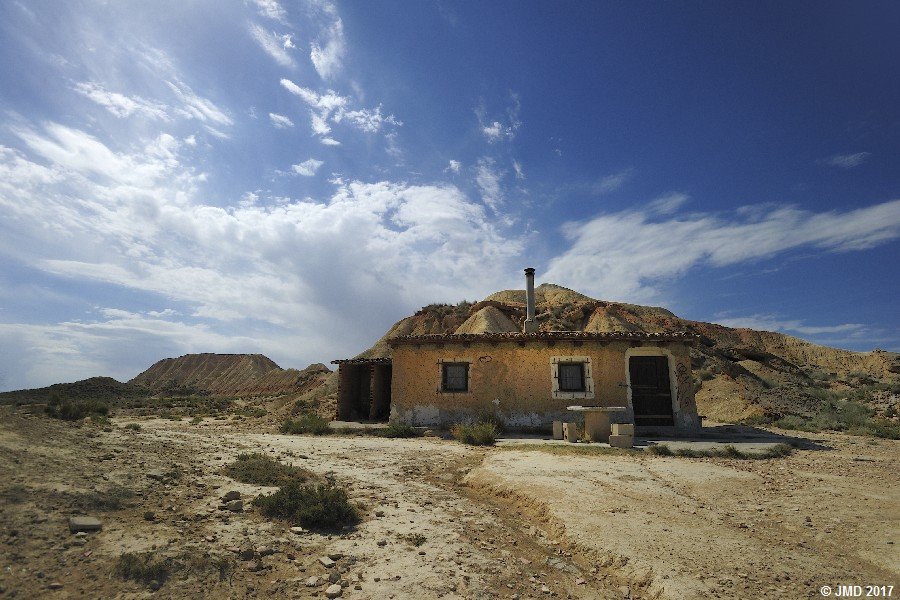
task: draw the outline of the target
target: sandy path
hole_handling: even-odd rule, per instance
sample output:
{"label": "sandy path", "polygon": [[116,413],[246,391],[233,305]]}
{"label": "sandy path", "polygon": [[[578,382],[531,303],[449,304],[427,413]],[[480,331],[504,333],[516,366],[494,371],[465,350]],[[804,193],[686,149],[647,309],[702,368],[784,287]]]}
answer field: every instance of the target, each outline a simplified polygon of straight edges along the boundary
{"label": "sandy path", "polygon": [[862,442],[857,437],[828,435],[829,451],[801,451],[785,459],[753,461],[615,456],[592,457],[558,456],[532,451],[510,451],[490,454],[481,466],[468,475],[470,485],[492,490],[522,507],[543,522],[587,562],[595,561],[609,581],[630,586],[634,595],[674,598],[789,598],[818,597],[822,584],[900,584],[900,556],[893,541],[900,545],[900,477],[896,468],[900,442],[885,440]]}

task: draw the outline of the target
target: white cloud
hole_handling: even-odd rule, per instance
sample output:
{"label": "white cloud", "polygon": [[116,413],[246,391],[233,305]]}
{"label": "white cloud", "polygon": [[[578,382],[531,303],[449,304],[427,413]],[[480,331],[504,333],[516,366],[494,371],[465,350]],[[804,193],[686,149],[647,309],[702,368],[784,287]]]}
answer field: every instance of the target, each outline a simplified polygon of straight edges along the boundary
{"label": "white cloud", "polygon": [[483,202],[495,213],[499,212],[500,207],[503,202],[503,195],[501,189],[501,182],[503,174],[496,166],[495,160],[489,158],[483,158],[478,161],[476,172],[476,182],[480,190]]}
{"label": "white cloud", "polygon": [[517,179],[522,180],[526,178],[523,168],[520,162],[514,159],[512,163],[515,173]]}
{"label": "white cloud", "polygon": [[167,81],[168,85],[182,103],[182,107],[177,107],[177,111],[186,117],[195,119],[205,123],[211,123],[222,126],[231,126],[233,122],[230,116],[211,101],[194,93],[188,85],[180,81]]}
{"label": "white cloud", "polygon": [[337,145],[336,140],[330,137],[332,130],[331,124],[345,124],[365,133],[377,133],[389,125],[393,127],[399,127],[403,124],[391,114],[383,115],[381,104],[372,109],[363,108],[359,109],[350,109],[351,101],[349,97],[339,95],[331,89],[321,95],[311,89],[300,86],[288,79],[281,79],[280,84],[288,91],[297,96],[310,107],[310,122],[312,132],[321,138],[323,143],[327,145]]}
{"label": "white cloud", "polygon": [[251,23],[249,26],[249,31],[254,40],[258,43],[263,50],[280,65],[286,67],[295,67],[295,62],[288,52],[289,49],[294,48],[290,35],[280,36],[263,28],[257,24]]}
{"label": "white cloud", "polygon": [[867,249],[900,237],[900,199],[872,206],[844,212],[816,213],[787,206],[766,206],[751,210],[737,211],[729,217],[700,213],[657,220],[658,210],[632,210],[596,217],[584,222],[570,222],[562,229],[571,246],[566,251],[550,261],[547,276],[549,280],[602,297],[639,302],[651,300],[659,293],[656,286],[699,265],[719,267],[772,257],[782,252],[804,247],[811,247],[833,252],[842,252]]}
{"label": "white cloud", "polygon": [[672,192],[653,201],[647,206],[650,212],[662,215],[667,215],[676,212],[682,205],[688,201],[689,197],[685,194],[676,192]]}
{"label": "white cloud", "polygon": [[260,15],[279,22],[283,24],[287,24],[287,14],[283,7],[275,0],[253,0],[256,5]]}
{"label": "white cloud", "polygon": [[517,94],[511,94],[511,104],[507,111],[507,117],[503,123],[498,119],[493,119],[485,123],[485,112],[483,108],[476,109],[476,114],[479,120],[482,132],[489,143],[494,143],[506,140],[512,140],[522,125],[519,115],[521,106],[519,98]]}
{"label": "white cloud", "polygon": [[328,22],[319,33],[318,39],[310,43],[310,58],[315,69],[322,79],[333,79],[341,69],[343,60],[346,53],[346,43],[342,21],[337,14],[337,10],[331,2],[318,2],[318,7]]}
{"label": "white cloud", "polygon": [[294,123],[289,117],[282,115],[274,113],[269,113],[269,118],[275,128],[282,129],[290,128],[294,127]]}
{"label": "white cloud", "polygon": [[138,114],[154,119],[165,121],[172,120],[168,113],[169,107],[164,104],[152,101],[136,96],[128,96],[115,92],[110,92],[95,82],[80,82],[75,85],[74,89],[96,103],[102,106],[115,116],[123,118]]}
{"label": "white cloud", "polygon": [[311,158],[298,164],[292,165],[292,169],[296,174],[309,177],[315,175],[316,171],[325,163],[323,161]]}
{"label": "white cloud", "polygon": [[625,170],[605,176],[592,184],[590,185],[591,191],[594,195],[601,195],[615,191],[620,188],[631,179],[634,173],[633,169],[625,169]]}
{"label": "white cloud", "polygon": [[328,137],[324,137],[320,139],[320,141],[323,145],[330,146],[337,146],[341,145],[341,142],[332,138]]}
{"label": "white cloud", "polygon": [[[108,373],[105,357],[90,365],[78,363],[83,351],[96,352],[86,340],[170,327],[184,332],[183,340],[206,329],[207,335],[190,344],[190,351],[260,351],[293,365],[355,354],[377,338],[390,323],[428,302],[484,295],[498,284],[514,285],[523,240],[505,235],[486,216],[484,207],[453,186],[374,182],[338,181],[335,194],[321,199],[266,199],[259,191],[244,195],[238,205],[224,208],[198,194],[200,174],[182,164],[179,142],[170,136],[149,139],[134,153],[117,152],[83,131],[51,123],[42,128],[17,131],[26,150],[0,149],[0,250],[9,261],[84,285],[98,282],[146,295],[181,314],[131,316],[108,312],[89,322],[52,324],[33,334],[35,344],[51,347],[53,335],[78,338],[67,345],[73,372]],[[155,340],[157,356],[172,356],[182,348],[170,337],[147,331],[137,340]],[[11,333],[3,352],[20,342]],[[69,372],[60,364],[55,378]],[[244,335],[255,342],[230,341]],[[166,322],[147,326],[150,319]]]}
{"label": "white cloud", "polygon": [[803,320],[789,319],[782,319],[770,314],[756,314],[745,316],[733,317],[721,316],[716,318],[716,322],[727,327],[742,328],[749,328],[758,330],[782,332],[792,332],[810,336],[823,335],[839,335],[850,336],[863,334],[867,329],[867,325],[856,323],[850,323],[835,325],[807,325]]}
{"label": "white cloud", "polygon": [[449,171],[453,173],[459,173],[460,171],[461,165],[460,161],[451,159],[448,164],[444,171]]}
{"label": "white cloud", "polygon": [[827,165],[848,169],[861,165],[872,153],[866,152],[858,152],[860,153],[834,155],[824,160]]}

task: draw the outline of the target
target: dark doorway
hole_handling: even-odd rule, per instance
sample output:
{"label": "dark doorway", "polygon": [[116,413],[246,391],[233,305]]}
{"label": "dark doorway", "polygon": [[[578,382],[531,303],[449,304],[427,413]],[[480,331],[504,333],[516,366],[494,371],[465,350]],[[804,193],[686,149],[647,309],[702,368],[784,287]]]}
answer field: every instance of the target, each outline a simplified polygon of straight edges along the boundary
{"label": "dark doorway", "polygon": [[674,421],[670,383],[668,361],[667,356],[631,356],[629,360],[630,383],[632,394],[632,402],[635,418],[635,426],[674,426]]}
{"label": "dark doorway", "polygon": [[391,381],[392,371],[390,359],[351,359],[333,362],[339,364],[339,377],[337,419],[344,421],[387,421],[390,415]]}

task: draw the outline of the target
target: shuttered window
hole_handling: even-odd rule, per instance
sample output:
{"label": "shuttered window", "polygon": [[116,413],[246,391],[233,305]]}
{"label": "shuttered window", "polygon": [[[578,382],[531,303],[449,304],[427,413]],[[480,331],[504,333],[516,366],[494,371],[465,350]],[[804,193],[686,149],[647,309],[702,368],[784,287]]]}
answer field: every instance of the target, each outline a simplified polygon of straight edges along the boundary
{"label": "shuttered window", "polygon": [[464,392],[468,390],[468,369],[469,365],[466,363],[444,363],[442,366],[442,391],[451,392]]}
{"label": "shuttered window", "polygon": [[584,363],[562,363],[558,365],[558,383],[560,391],[569,392],[580,392],[585,391]]}

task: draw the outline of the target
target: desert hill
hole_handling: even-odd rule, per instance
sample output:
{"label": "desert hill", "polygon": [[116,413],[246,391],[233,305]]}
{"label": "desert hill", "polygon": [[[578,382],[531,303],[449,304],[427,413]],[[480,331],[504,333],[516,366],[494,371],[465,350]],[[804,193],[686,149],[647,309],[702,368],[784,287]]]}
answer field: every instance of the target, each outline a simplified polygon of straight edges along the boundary
{"label": "desert hill", "polygon": [[186,355],[176,358],[162,359],[128,382],[149,389],[155,393],[172,394],[182,394],[201,393],[222,396],[271,396],[302,392],[316,386],[331,371],[323,364],[314,364],[302,370],[292,369],[283,369],[266,356],[259,354],[224,354],[203,353]]}
{"label": "desert hill", "polygon": [[70,383],[60,383],[40,388],[13,391],[0,393],[0,404],[27,403],[47,403],[54,399],[83,400],[91,399],[107,402],[147,397],[151,394],[150,390],[141,386],[121,382],[109,377],[94,377]]}
{"label": "desert hill", "polygon": [[[585,331],[608,332],[637,331],[656,333],[686,331],[698,335],[701,341],[692,352],[698,408],[707,418],[728,421],[814,414],[825,402],[848,397],[865,402],[878,413],[892,418],[900,409],[900,355],[886,351],[855,352],[818,345],[781,333],[734,328],[684,319],[663,308],[597,300],[561,286],[544,283],[535,289],[537,317],[542,331]],[[380,339],[358,357],[389,357],[391,352],[386,340],[399,336],[410,335],[520,331],[525,317],[525,290],[506,290],[494,293],[478,303],[463,302],[457,305],[433,304],[398,322]],[[332,376],[318,394],[333,393],[336,389],[336,377]]]}

